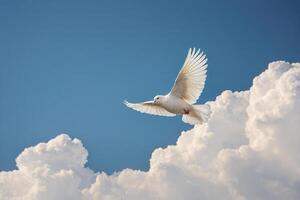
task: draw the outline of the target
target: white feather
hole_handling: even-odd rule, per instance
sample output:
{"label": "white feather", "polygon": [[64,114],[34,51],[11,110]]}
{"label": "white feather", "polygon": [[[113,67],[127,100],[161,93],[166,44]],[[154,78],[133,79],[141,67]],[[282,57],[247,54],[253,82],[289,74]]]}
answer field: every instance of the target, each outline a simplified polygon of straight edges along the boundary
{"label": "white feather", "polygon": [[207,60],[204,55],[202,51],[200,54],[200,49],[196,52],[195,47],[194,49],[190,49],[187,56],[183,66],[178,75],[175,82],[170,94],[179,98],[185,101],[190,104],[195,104],[201,94],[205,84],[206,76]]}
{"label": "white feather", "polygon": [[169,112],[165,109],[159,105],[154,103],[153,101],[148,101],[140,103],[130,103],[126,101],[124,101],[124,104],[128,107],[133,109],[142,113],[152,114],[153,115],[166,116],[171,117],[176,115],[174,114]]}

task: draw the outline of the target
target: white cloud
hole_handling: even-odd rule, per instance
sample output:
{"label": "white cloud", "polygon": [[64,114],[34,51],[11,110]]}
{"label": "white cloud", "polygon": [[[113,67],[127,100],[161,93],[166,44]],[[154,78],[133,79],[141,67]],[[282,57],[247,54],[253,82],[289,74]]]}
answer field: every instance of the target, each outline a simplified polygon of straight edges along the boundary
{"label": "white cloud", "polygon": [[267,70],[253,80],[253,85],[249,91],[239,92],[225,91],[212,102],[208,102],[211,108],[212,113],[207,124],[196,126],[191,130],[182,133],[175,145],[171,145],[164,149],[159,148],[153,152],[150,162],[150,169],[146,172],[128,169],[123,170],[110,176],[104,173],[96,173],[85,167],[87,152],[78,139],[72,139],[66,135],[60,135],[46,143],[42,143],[24,150],[16,159],[18,170],[0,173],[0,199],[6,200],[38,200],[42,199],[69,200],[83,199],[120,200],[127,199],[131,200],[140,199],[149,200],[210,199],[245,199],[249,200],[256,199],[300,199],[300,64],[291,64],[284,62],[275,62],[270,64]]}

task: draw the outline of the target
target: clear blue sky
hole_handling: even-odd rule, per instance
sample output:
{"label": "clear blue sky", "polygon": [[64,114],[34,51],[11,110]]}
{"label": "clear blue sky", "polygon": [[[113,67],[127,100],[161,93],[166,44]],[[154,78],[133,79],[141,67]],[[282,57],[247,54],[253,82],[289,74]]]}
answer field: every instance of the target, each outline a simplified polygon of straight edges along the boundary
{"label": "clear blue sky", "polygon": [[108,173],[125,168],[147,169],[152,151],[156,148],[174,144],[181,131],[191,128],[182,122],[180,117],[172,118],[155,117],[130,110],[122,104],[122,100],[139,101],[151,99],[157,94],[163,94],[168,92],[183,62],[189,47],[198,47],[204,50],[208,57],[208,77],[204,91],[199,103],[212,100],[224,90],[242,90],[250,88],[253,77],[263,71],[268,63],[275,60],[284,60],[295,62],[300,60],[300,1],[240,1],[158,1],[43,1],[31,0],[23,1],[1,0],[0,5],[0,170],[14,169],[16,157],[24,148],[49,139],[61,133],[66,133],[81,140],[89,152],[88,166],[96,171],[103,170]]}

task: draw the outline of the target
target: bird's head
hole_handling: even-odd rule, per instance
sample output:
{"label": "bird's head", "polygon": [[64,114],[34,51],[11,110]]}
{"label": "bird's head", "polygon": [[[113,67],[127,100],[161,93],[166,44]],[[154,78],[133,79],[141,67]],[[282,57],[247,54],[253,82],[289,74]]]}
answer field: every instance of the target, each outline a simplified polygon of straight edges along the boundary
{"label": "bird's head", "polygon": [[164,97],[165,96],[159,95],[158,95],[154,97],[154,103],[158,103],[157,104],[161,103]]}

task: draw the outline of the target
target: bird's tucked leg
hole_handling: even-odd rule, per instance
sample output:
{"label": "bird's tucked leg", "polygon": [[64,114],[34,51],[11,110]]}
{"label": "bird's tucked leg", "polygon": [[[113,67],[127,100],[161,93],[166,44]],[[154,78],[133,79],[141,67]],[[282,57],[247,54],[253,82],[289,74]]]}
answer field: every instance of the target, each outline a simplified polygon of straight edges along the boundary
{"label": "bird's tucked leg", "polygon": [[190,111],[188,109],[184,109],[184,114],[188,115]]}

